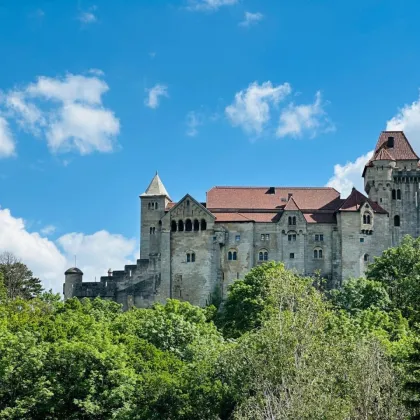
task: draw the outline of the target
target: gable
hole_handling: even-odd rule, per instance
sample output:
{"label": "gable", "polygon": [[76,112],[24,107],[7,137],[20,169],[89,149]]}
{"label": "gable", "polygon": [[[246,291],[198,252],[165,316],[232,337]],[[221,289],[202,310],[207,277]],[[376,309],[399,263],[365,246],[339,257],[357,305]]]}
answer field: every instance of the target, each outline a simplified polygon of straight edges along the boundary
{"label": "gable", "polygon": [[187,218],[196,219],[201,219],[214,220],[215,216],[196,200],[188,194],[187,194],[173,207],[168,211],[172,219],[183,219]]}

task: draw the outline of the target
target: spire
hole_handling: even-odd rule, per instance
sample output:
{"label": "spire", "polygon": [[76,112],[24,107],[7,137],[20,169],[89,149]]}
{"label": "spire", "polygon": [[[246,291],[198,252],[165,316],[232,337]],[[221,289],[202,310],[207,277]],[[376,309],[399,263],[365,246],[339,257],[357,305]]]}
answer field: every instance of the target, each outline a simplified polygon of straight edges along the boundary
{"label": "spire", "polygon": [[141,195],[141,197],[150,196],[165,196],[170,199],[170,197],[158,174],[157,170],[156,173],[145,192]]}

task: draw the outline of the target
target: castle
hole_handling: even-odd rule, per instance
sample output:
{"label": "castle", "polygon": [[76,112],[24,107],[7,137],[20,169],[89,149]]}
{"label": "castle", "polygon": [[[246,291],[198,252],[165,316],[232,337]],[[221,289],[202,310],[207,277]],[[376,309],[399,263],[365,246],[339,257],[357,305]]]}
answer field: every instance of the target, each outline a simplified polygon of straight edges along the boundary
{"label": "castle", "polygon": [[199,202],[188,194],[177,202],[173,202],[157,173],[144,193],[140,195],[141,211],[140,258],[135,265],[126,265],[124,270],[110,272],[98,282],[83,282],[83,272],[75,267],[65,271],[64,298],[98,296],[121,303],[125,309],[133,306],[144,307],[173,298],[188,301],[195,305],[204,306],[216,295],[222,298],[226,297],[229,285],[246,274],[251,268],[268,260],[282,261],[287,267],[305,275],[321,274],[334,288],[350,277],[363,276],[367,266],[374,256],[379,256],[384,249],[398,244],[404,235],[419,236],[419,184],[420,174],[419,159],[402,131],[385,131],[380,134],[372,159],[365,166],[363,173],[366,196],[354,188],[346,199],[332,187],[213,187],[208,191],[205,203]]}

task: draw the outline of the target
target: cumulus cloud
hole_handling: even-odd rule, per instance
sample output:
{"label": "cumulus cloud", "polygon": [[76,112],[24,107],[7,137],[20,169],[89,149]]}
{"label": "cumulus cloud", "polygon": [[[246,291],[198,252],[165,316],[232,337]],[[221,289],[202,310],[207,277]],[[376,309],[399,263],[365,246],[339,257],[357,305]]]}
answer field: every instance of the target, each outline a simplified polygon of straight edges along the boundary
{"label": "cumulus cloud", "polygon": [[234,5],[238,3],[238,0],[189,0],[189,4],[187,8],[188,9],[194,11],[217,11],[220,7],[225,6],[230,6]]}
{"label": "cumulus cloud", "polygon": [[46,226],[40,230],[40,233],[43,235],[48,236],[52,234],[56,231],[56,227],[52,225],[48,225]]}
{"label": "cumulus cloud", "polygon": [[244,16],[244,20],[239,23],[239,26],[248,27],[256,24],[262,20],[264,16],[263,15],[263,14],[259,12],[255,13],[248,12],[246,11]]}
{"label": "cumulus cloud", "polygon": [[363,170],[366,164],[373,155],[373,151],[369,151],[368,153],[359,157],[353,162],[348,162],[344,165],[338,164],[334,165],[334,175],[329,180],[326,186],[334,188],[341,193],[341,198],[346,198],[350,194],[352,187],[354,187],[363,193],[364,187],[362,175]]}
{"label": "cumulus cloud", "polygon": [[387,120],[386,130],[393,131],[404,131],[412,146],[417,153],[420,152],[420,97],[418,100],[413,102],[409,104],[404,105],[397,113],[397,114],[388,121]]}
{"label": "cumulus cloud", "polygon": [[74,150],[82,154],[87,154],[95,151],[104,152],[109,152],[114,149],[120,129],[119,119],[115,117],[114,113],[103,106],[102,97],[110,88],[101,77],[101,71],[96,69],[93,76],[67,74],[64,78],[38,77],[36,81],[22,88],[9,91],[5,96],[5,105],[9,112],[17,121],[21,128],[36,135],[43,135],[47,140],[50,150],[54,152],[66,152]]}
{"label": "cumulus cloud", "polygon": [[291,93],[291,86],[287,83],[280,85],[273,85],[271,81],[267,81],[260,85],[256,82],[251,83],[248,88],[240,91],[235,94],[235,98],[233,103],[225,108],[225,112],[232,125],[241,127],[247,134],[261,134],[265,126],[271,117],[271,107],[276,105]]}
{"label": "cumulus cloud", "polygon": [[145,105],[149,107],[150,108],[155,109],[159,106],[159,102],[161,97],[168,97],[167,86],[162,84],[157,84],[152,88],[144,90],[148,93],[148,95],[145,101]]}
{"label": "cumulus cloud", "polygon": [[101,275],[106,275],[108,268],[117,269],[123,269],[124,265],[135,262],[138,257],[138,248],[135,240],[126,238],[121,235],[110,233],[106,231],[100,231],[90,235],[79,233],[71,233],[63,235],[55,241],[48,239],[45,232],[28,232],[24,219],[14,217],[9,209],[0,209],[0,224],[1,228],[0,243],[0,252],[8,251],[13,253],[33,271],[34,275],[41,279],[46,290],[52,288],[54,292],[62,293],[62,284],[64,280],[64,273],[67,268],[74,266],[74,256],[77,255],[77,265],[84,273],[84,281],[94,281],[96,276],[98,281]]}
{"label": "cumulus cloud", "polygon": [[0,158],[12,157],[15,153],[15,142],[11,133],[8,123],[6,119],[0,116]]}
{"label": "cumulus cloud", "polygon": [[281,112],[279,126],[277,130],[277,134],[280,138],[289,135],[296,137],[300,136],[304,133],[308,133],[312,137],[316,136],[320,131],[324,132],[334,130],[334,127],[328,119],[325,110],[319,90],[316,94],[315,101],[311,104],[299,105],[291,104]]}

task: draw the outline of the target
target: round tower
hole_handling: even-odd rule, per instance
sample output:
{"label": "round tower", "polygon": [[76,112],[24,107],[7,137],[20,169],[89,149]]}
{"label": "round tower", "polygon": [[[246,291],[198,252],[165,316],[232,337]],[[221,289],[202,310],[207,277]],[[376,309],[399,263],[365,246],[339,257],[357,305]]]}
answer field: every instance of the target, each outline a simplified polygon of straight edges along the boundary
{"label": "round tower", "polygon": [[83,278],[83,273],[80,269],[76,267],[73,267],[68,269],[65,273],[64,294],[64,298],[65,300],[71,298],[75,296],[75,289],[77,285],[82,284]]}

